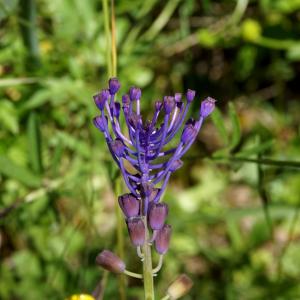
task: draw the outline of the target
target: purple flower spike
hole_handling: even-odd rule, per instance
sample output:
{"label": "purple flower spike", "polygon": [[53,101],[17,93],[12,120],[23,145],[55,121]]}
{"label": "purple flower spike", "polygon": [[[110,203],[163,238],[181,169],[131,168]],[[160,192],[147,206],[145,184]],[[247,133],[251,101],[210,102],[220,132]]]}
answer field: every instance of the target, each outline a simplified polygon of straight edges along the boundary
{"label": "purple flower spike", "polygon": [[110,251],[106,250],[103,250],[96,258],[96,263],[100,266],[109,271],[114,273],[119,274],[123,273],[125,269],[125,263],[116,255]]}
{"label": "purple flower spike", "polygon": [[142,219],[138,217],[134,218],[131,218],[127,220],[127,226],[129,234],[132,244],[136,247],[141,246],[144,244],[145,240],[145,227],[144,223]]}
{"label": "purple flower spike", "polygon": [[[160,202],[169,181],[171,175],[183,165],[182,157],[192,145],[201,129],[204,119],[211,114],[215,106],[215,99],[208,97],[201,103],[200,114],[197,120],[190,119],[186,122],[189,109],[196,93],[192,90],[187,90],[185,100],[180,93],[169,96],[162,97],[163,101],[155,101],[153,116],[148,119],[144,118],[141,112],[141,90],[137,87],[131,87],[128,94],[122,95],[121,104],[116,95],[120,88],[120,83],[117,78],[110,78],[109,83],[109,89],[103,90],[94,97],[95,103],[102,113],[93,119],[94,124],[104,135],[109,150],[121,173],[129,192],[119,197],[119,204],[124,214],[132,243],[136,246],[142,246],[145,242],[145,228],[153,228],[152,241],[156,240],[155,244],[158,252],[164,254],[168,248],[172,228],[168,225],[163,225],[168,212],[166,204]],[[182,131],[179,143],[174,139]],[[123,118],[126,130],[122,125]],[[119,115],[123,112],[123,117]]]}
{"label": "purple flower spike", "polygon": [[168,207],[166,203],[154,203],[150,206],[148,220],[149,218],[149,224],[152,230],[160,230],[163,226],[165,221],[168,214]]}
{"label": "purple flower spike", "polygon": [[131,101],[138,100],[141,98],[141,90],[139,88],[135,87],[131,87],[129,93]]}
{"label": "purple flower spike", "polygon": [[111,148],[113,152],[117,157],[121,157],[123,156],[125,151],[125,147],[121,139],[115,139],[117,140],[113,140],[110,144]]}
{"label": "purple flower spike", "polygon": [[200,116],[204,118],[205,118],[212,113],[215,107],[215,104],[216,100],[210,97],[208,97],[201,103]]}
{"label": "purple flower spike", "polygon": [[112,93],[112,95],[117,93],[120,88],[121,84],[120,86],[120,83],[117,78],[113,78],[109,79],[109,90],[111,95]]}
{"label": "purple flower spike", "polygon": [[[94,118],[93,121],[93,122],[96,128],[97,127],[100,131],[104,132],[107,125],[107,119],[105,118],[104,117],[104,121],[103,123],[103,119],[99,116],[98,116]],[[106,122],[106,124],[104,123],[105,122]]]}
{"label": "purple flower spike", "polygon": [[197,133],[197,131],[193,125],[191,124],[187,124],[184,129],[182,134],[181,139],[182,143],[186,144],[190,141],[194,139]]}
{"label": "purple flower spike", "polygon": [[194,90],[188,89],[186,94],[186,98],[188,103],[192,102],[195,96],[195,92],[196,93]]}
{"label": "purple flower spike", "polygon": [[106,101],[109,99],[110,95],[109,90],[105,89],[104,88],[101,92],[93,96],[95,103],[97,106],[101,111],[104,109]]}
{"label": "purple flower spike", "polygon": [[164,255],[168,250],[172,231],[172,229],[170,225],[167,224],[163,226],[163,228],[158,231],[155,241],[155,245],[156,251],[160,254]]}
{"label": "purple flower spike", "polygon": [[174,97],[169,96],[165,96],[167,97],[164,97],[164,99],[163,103],[164,109],[166,113],[166,114],[170,114],[174,108],[175,106],[175,102]]}
{"label": "purple flower spike", "polygon": [[120,196],[119,195],[118,201],[121,209],[126,217],[127,218],[135,217],[138,216],[139,212],[139,208],[140,204],[138,199],[132,194],[125,194]]}

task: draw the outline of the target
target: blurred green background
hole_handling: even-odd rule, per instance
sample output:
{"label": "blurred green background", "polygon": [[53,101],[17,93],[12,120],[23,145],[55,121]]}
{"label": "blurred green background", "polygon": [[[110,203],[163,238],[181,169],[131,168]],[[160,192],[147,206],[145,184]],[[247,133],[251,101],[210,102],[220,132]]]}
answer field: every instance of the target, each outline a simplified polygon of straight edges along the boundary
{"label": "blurred green background", "polygon": [[[195,282],[192,291],[182,299],[212,300],[217,299],[300,299],[300,228],[299,224],[300,192],[300,76],[300,0],[219,0],[167,0],[121,0],[116,2],[118,74],[124,93],[132,84],[143,88],[142,109],[148,114],[155,101],[163,95],[193,89],[198,91],[192,114],[197,112],[200,100],[209,95],[217,99],[218,109],[206,123],[197,141],[185,158],[185,166],[173,176],[164,198],[170,208],[168,221],[173,227],[172,243],[162,270],[155,280],[157,295],[163,296],[170,282],[184,272]],[[103,247],[114,250],[116,242],[115,191],[113,180],[116,170],[109,155],[102,135],[92,126],[91,119],[98,113],[91,96],[107,83],[107,48],[101,0],[0,0],[0,280],[0,300],[64,299],[74,293],[91,292],[101,279],[105,299],[118,299],[118,277],[106,274],[95,266],[94,258]],[[130,270],[139,271],[139,264],[124,227],[126,262]],[[143,299],[141,281],[128,279],[127,299]]]}

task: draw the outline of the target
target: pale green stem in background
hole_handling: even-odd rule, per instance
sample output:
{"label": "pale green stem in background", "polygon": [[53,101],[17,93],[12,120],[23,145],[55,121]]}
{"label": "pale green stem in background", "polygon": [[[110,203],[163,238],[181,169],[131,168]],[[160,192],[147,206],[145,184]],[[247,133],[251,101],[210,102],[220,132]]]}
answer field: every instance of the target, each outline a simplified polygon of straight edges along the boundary
{"label": "pale green stem in background", "polygon": [[169,295],[167,295],[160,300],[167,300],[171,299]]}
{"label": "pale green stem in background", "polygon": [[109,15],[108,0],[102,0],[103,9],[104,25],[106,40],[106,48],[107,66],[107,72],[109,77],[113,76],[112,75],[112,69],[111,50],[111,38],[109,20]]}
{"label": "pale green stem in background", "polygon": [[249,0],[238,0],[234,11],[230,19],[232,23],[238,23],[241,19],[245,12],[248,5]]}
{"label": "pale green stem in background", "polygon": [[[104,25],[106,38],[107,47],[106,51],[107,61],[107,74],[109,78],[117,76],[117,62],[116,39],[115,25],[114,4],[114,0],[111,1],[111,13],[110,15],[108,0],[102,0],[103,8]],[[123,224],[123,220],[122,213],[120,209],[118,204],[117,197],[122,194],[121,179],[119,175],[115,182],[115,208],[117,232],[117,252],[119,257],[124,261],[124,245]],[[119,275],[119,294],[121,300],[126,300],[126,277],[123,275]],[[110,16],[111,18],[111,29],[110,26]]]}
{"label": "pale green stem in background", "polygon": [[143,247],[144,260],[143,263],[143,270],[144,286],[145,300],[154,300],[154,286],[153,281],[152,264],[151,247],[148,243],[149,235],[147,223],[147,218],[143,216],[143,220],[145,225],[145,241]]}

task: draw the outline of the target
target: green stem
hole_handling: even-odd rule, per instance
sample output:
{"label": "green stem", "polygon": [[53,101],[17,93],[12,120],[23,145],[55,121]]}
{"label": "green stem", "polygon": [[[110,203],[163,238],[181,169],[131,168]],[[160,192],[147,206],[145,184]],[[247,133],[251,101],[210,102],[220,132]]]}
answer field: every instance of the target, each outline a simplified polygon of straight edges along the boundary
{"label": "green stem", "polygon": [[151,247],[148,242],[149,238],[149,234],[147,224],[147,219],[148,218],[144,217],[144,222],[146,230],[145,231],[145,242],[143,246],[143,253],[144,255],[143,268],[144,288],[145,300],[154,300],[154,286],[153,281],[152,264]]}
{"label": "green stem", "polygon": [[104,25],[106,40],[106,47],[107,65],[107,69],[108,77],[111,77],[112,75],[112,68],[111,49],[111,39],[110,28],[109,15],[108,0],[102,0],[103,9]]}

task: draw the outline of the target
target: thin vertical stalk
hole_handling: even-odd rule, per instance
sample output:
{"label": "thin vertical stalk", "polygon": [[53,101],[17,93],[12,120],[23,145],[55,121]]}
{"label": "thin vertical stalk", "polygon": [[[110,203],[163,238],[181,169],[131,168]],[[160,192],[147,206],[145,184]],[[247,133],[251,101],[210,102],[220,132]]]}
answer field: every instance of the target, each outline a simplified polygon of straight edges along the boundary
{"label": "thin vertical stalk", "polygon": [[111,39],[110,26],[109,17],[110,19],[109,13],[108,0],[102,0],[103,9],[104,25],[106,40],[106,45],[107,69],[108,77],[111,77],[112,75],[112,69],[111,50]]}
{"label": "thin vertical stalk", "polygon": [[[117,76],[117,62],[116,39],[115,19],[114,0],[111,1],[111,16],[109,10],[108,0],[102,0],[103,8],[104,23],[106,39],[107,47],[106,51],[107,61],[107,69],[108,77],[113,77]],[[121,194],[122,186],[121,188],[120,174],[115,180],[115,207],[116,223],[117,245],[117,252],[120,258],[124,261],[124,247],[123,224],[123,220],[121,211],[118,204],[117,197]],[[119,275],[119,298],[122,300],[126,300],[126,277],[123,275]],[[111,18],[111,29],[110,26],[110,16]]]}
{"label": "thin vertical stalk", "polygon": [[148,242],[149,238],[149,234],[147,224],[147,217],[144,217],[143,219],[145,226],[146,230],[145,231],[145,242],[143,246],[143,253],[144,255],[143,268],[144,288],[145,300],[154,300],[154,286],[153,279],[152,262],[151,247]]}
{"label": "thin vertical stalk", "polygon": [[112,74],[113,76],[117,76],[117,54],[116,35],[116,26],[115,15],[115,11],[114,0],[111,0],[111,34],[112,40],[111,38],[112,53],[111,51],[112,59]]}

